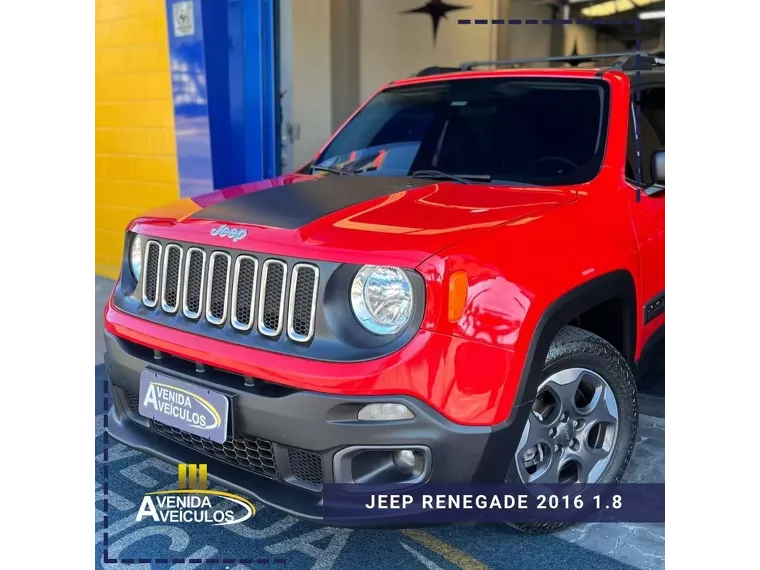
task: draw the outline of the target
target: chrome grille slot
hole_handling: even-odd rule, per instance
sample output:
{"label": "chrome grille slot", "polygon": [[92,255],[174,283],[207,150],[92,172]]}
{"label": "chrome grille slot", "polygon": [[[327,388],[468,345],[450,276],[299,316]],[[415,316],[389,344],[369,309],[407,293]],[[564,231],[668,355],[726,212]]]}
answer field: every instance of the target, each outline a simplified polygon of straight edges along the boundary
{"label": "chrome grille slot", "polygon": [[147,242],[145,249],[143,281],[142,286],[142,300],[144,305],[152,308],[157,305],[159,288],[162,246],[156,241],[151,240]]}
{"label": "chrome grille slot", "polygon": [[252,327],[254,320],[255,291],[258,263],[255,258],[245,255],[241,255],[236,258],[233,277],[231,315],[231,323],[234,328],[243,331],[247,331]]}
{"label": "chrome grille slot", "polygon": [[211,254],[210,258],[207,284],[206,303],[206,318],[209,323],[216,325],[220,325],[224,323],[227,316],[230,279],[230,271],[231,259],[229,254],[220,251],[216,251]]}
{"label": "chrome grille slot", "polygon": [[319,277],[319,271],[317,267],[307,264],[298,263],[293,269],[290,285],[290,295],[288,307],[288,322],[287,329],[288,337],[297,342],[308,342],[314,335],[315,312]]}
{"label": "chrome grille slot", "polygon": [[[143,272],[138,287],[144,307],[161,309],[162,313],[172,316],[170,320],[158,321],[164,324],[168,322],[191,331],[198,323],[188,323],[184,318],[197,321],[202,319],[220,329],[227,327],[251,336],[251,342],[271,342],[261,337],[278,338],[285,337],[288,342],[309,343],[315,336],[318,291],[321,277],[320,268],[314,262],[294,260],[292,264],[280,259],[264,257],[260,254],[234,250],[230,252],[205,246],[179,243],[150,238],[145,244],[143,255]],[[217,333],[202,324],[197,333],[214,337]],[[235,337],[225,336],[228,341],[245,342],[238,333]]]}
{"label": "chrome grille slot", "polygon": [[174,313],[178,310],[179,306],[183,251],[182,248],[175,244],[168,244],[165,249],[163,267],[163,271],[161,281],[162,283],[161,306],[164,311],[170,313]]}
{"label": "chrome grille slot", "polygon": [[206,252],[198,248],[192,247],[187,250],[184,276],[183,283],[183,314],[187,317],[193,319],[198,319],[201,314],[201,307],[205,282]]}
{"label": "chrome grille slot", "polygon": [[283,261],[270,259],[263,263],[259,300],[258,317],[258,328],[261,334],[273,337],[279,335],[283,327],[283,317],[285,297],[285,279],[287,266]]}

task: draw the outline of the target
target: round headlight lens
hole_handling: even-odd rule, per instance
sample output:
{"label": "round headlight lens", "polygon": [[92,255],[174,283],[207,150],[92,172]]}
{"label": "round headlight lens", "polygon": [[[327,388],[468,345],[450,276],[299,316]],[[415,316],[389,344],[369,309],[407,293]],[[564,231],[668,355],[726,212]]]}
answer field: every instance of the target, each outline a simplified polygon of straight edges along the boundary
{"label": "round headlight lens", "polygon": [[410,322],[413,310],[413,292],[411,283],[404,271],[399,268],[383,266],[364,266],[359,270],[352,283],[350,295],[353,312],[361,325],[370,332],[380,335],[391,335],[400,331]]}
{"label": "round headlight lens", "polygon": [[135,235],[132,241],[130,249],[130,269],[134,278],[139,281],[141,273],[142,263],[142,241],[140,235]]}

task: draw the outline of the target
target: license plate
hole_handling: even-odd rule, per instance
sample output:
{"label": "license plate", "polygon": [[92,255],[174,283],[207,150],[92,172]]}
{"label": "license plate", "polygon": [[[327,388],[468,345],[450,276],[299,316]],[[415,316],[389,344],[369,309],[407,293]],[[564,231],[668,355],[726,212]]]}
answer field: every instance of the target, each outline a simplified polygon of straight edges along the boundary
{"label": "license plate", "polygon": [[145,369],[141,374],[139,411],[141,415],[217,443],[222,443],[226,440],[229,408],[229,400],[225,395],[205,389],[205,388]]}

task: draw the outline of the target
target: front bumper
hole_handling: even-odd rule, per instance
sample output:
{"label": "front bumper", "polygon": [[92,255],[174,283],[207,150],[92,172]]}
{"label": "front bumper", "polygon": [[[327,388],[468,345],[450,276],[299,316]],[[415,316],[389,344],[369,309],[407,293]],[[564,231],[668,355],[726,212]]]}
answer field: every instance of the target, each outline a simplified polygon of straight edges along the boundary
{"label": "front bumper", "polygon": [[[112,402],[107,427],[109,435],[120,442],[172,463],[204,463],[208,465],[209,478],[234,491],[299,517],[318,521],[322,519],[322,490],[324,484],[352,482],[351,462],[356,448],[389,449],[411,448],[423,452],[426,464],[418,479],[427,483],[502,482],[521,434],[526,406],[516,409],[509,422],[495,427],[457,425],[417,399],[407,396],[339,396],[300,390],[261,381],[245,386],[244,377],[207,366],[198,372],[194,363],[163,353],[160,360],[154,359],[154,350],[106,333],[106,362]],[[140,374],[146,367],[213,390],[223,391],[231,397],[231,418],[228,439],[224,446],[211,444],[143,417],[137,411]],[[414,413],[415,419],[389,422],[361,422],[356,419],[357,410],[368,403],[389,401],[403,403]]]}

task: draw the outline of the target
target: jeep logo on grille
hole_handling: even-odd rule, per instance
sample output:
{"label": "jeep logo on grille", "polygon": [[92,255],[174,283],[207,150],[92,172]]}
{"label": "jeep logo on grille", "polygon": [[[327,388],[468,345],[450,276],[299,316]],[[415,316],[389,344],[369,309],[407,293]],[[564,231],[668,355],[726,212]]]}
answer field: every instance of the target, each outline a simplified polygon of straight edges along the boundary
{"label": "jeep logo on grille", "polygon": [[244,238],[247,234],[247,230],[241,229],[231,228],[225,225],[220,226],[220,227],[212,229],[210,233],[213,236],[226,237],[230,239],[234,242],[236,242]]}

